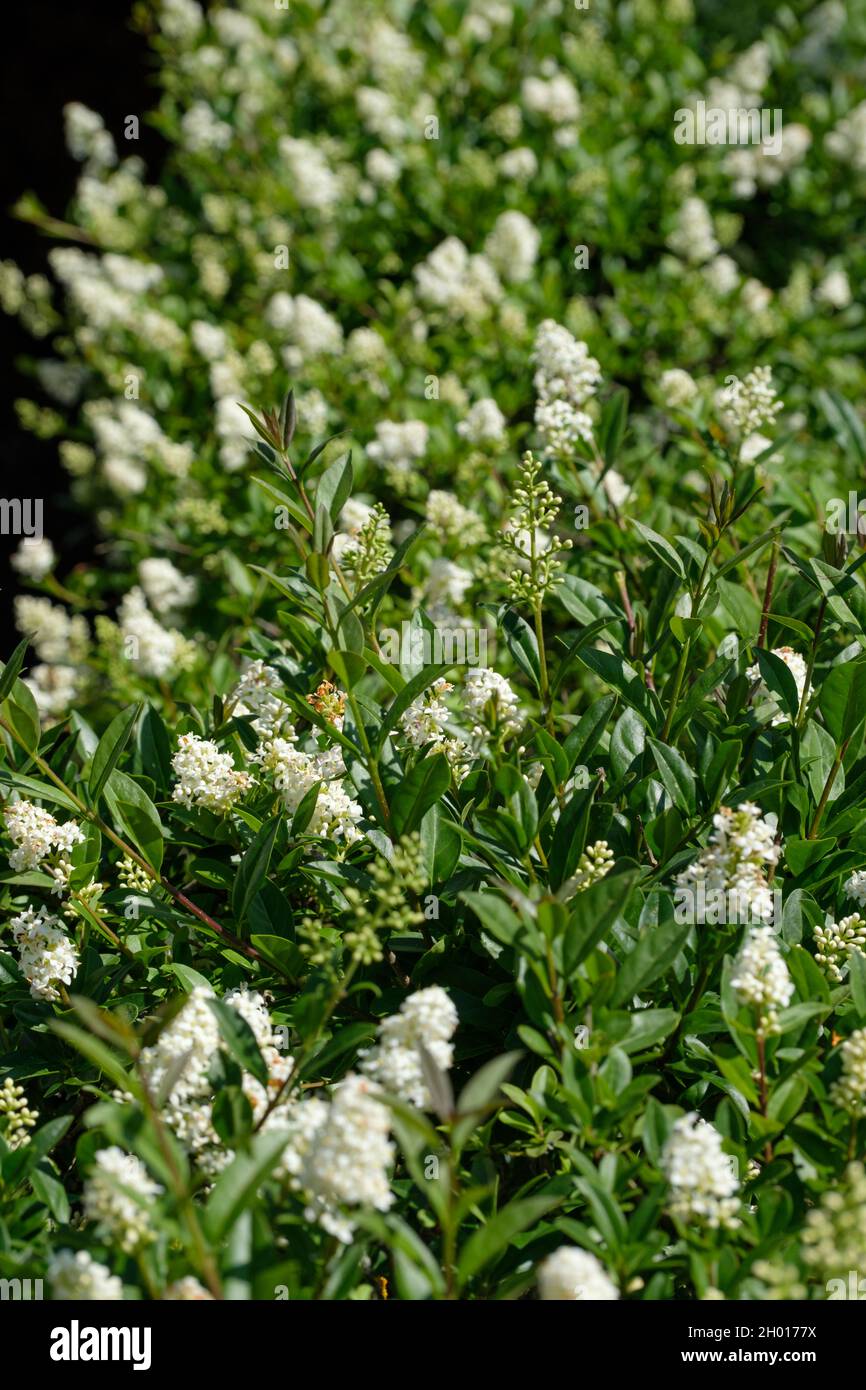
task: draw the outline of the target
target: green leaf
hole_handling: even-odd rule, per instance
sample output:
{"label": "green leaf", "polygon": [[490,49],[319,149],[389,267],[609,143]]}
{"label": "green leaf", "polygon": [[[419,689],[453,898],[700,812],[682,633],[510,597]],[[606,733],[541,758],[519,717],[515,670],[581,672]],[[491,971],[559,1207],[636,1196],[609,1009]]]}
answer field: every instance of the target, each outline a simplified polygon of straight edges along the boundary
{"label": "green leaf", "polygon": [[281,818],[278,814],[263,824],[241,860],[232,890],[232,911],[238,924],[246,919],[250,904],[267,874],[275,839],[280,826]]}
{"label": "green leaf", "polygon": [[819,706],[827,727],[839,748],[850,739],[866,717],[866,660],[859,660],[845,662],[832,668],[822,684],[819,696]]}
{"label": "green leaf", "polygon": [[50,1020],[51,1029],[77,1050],[100,1070],[123,1092],[129,1092],[141,1099],[141,1092],[139,1084],[133,1073],[127,1071],[118,1057],[98,1038],[74,1025],[61,1020]]}
{"label": "green leaf", "polygon": [[628,517],[629,524],[634,527],[656,557],[664,566],[670,570],[681,580],[685,580],[685,569],[681,558],[675,548],[666,538],[632,517]]}
{"label": "green leaf", "polygon": [[456,824],[450,820],[440,804],[436,802],[425,814],[420,823],[421,849],[422,859],[430,886],[446,881],[455,871],[461,853],[461,836]]}
{"label": "green leaf", "polygon": [[93,804],[97,804],[107,780],[116,766],[130,739],[137,719],[143,707],[141,703],[129,706],[114,717],[100,740],[92,759],[88,785]]}
{"label": "green leaf", "polygon": [[118,829],[129,836],[140,852],[158,875],[161,868],[164,851],[164,841],[161,822],[157,809],[147,794],[131,777],[116,769],[110,773],[103,790],[106,802]]}
{"label": "green leaf", "polygon": [[616,462],[621,449],[627,426],[629,399],[629,391],[625,388],[618,388],[604,405],[599,428],[599,447],[607,468],[611,468]]}
{"label": "green leaf", "polygon": [[2,676],[0,676],[0,704],[6,699],[17,679],[22,668],[24,659],[29,643],[29,639],[25,638],[17,645],[9,659],[2,667]]}
{"label": "green leaf", "polygon": [[770,692],[777,697],[778,704],[793,722],[797,718],[800,702],[796,684],[792,672],[783,660],[770,651],[759,648],[756,651],[756,658],[764,683]]}
{"label": "green leaf", "polygon": [[540,662],[538,644],[535,634],[527,622],[512,608],[505,607],[499,610],[498,621],[510,653],[518,667],[532,682],[537,690],[540,689]]}
{"label": "green leaf", "polygon": [[238,1155],[221,1173],[213,1187],[205,1209],[205,1222],[207,1231],[214,1244],[222,1241],[244,1209],[254,1201],[256,1194],[280,1160],[285,1150],[287,1139],[286,1130],[278,1129],[260,1133],[252,1139],[249,1150]]}
{"label": "green leaf", "polygon": [[796,876],[802,874],[812,866],[823,858],[832,850],[836,843],[836,837],[815,840],[789,839],[785,841],[785,859],[792,873]]}
{"label": "green leaf", "polygon": [[452,1144],[455,1149],[461,1149],[475,1129],[482,1122],[498,1098],[502,1085],[510,1076],[523,1053],[519,1051],[511,1051],[494,1058],[479,1069],[470,1079],[461,1092],[457,1102],[457,1117],[452,1126]]}
{"label": "green leaf", "polygon": [[438,801],[451,784],[451,767],[443,754],[433,754],[423,759],[414,766],[395,790],[391,799],[391,810],[396,832],[400,835],[408,834],[417,829],[424,815],[434,803]]}
{"label": "green leaf", "polygon": [[650,737],[648,742],[659,771],[660,778],[673,804],[679,809],[689,815],[694,814],[696,803],[696,784],[694,775],[682,755],[675,749]]}
{"label": "green leaf", "polygon": [[563,947],[563,966],[568,979],[601,940],[606,937],[618,917],[624,912],[638,878],[638,870],[629,870],[622,873],[611,875],[577,894],[573,904]]}
{"label": "green leaf", "polygon": [[261,1053],[254,1033],[248,1022],[238,1011],[214,996],[210,996],[207,1002],[216,1017],[222,1039],[229,1053],[245,1071],[249,1072],[267,1091],[269,1080],[268,1068]]}
{"label": "green leaf", "polygon": [[673,916],[673,908],[668,899],[664,899],[671,913],[670,918],[649,925],[643,932],[619,970],[611,1003],[614,1008],[627,1003],[646,986],[666,972],[684,945],[692,928],[688,922],[678,923]]}
{"label": "green leaf", "polygon": [[629,707],[620,715],[611,734],[609,755],[614,773],[618,782],[622,782],[638,760],[642,757],[646,742],[646,724],[638,713]]}
{"label": "green leaf", "polygon": [[316,493],[317,508],[323,506],[335,526],[343,506],[350,496],[354,485],[354,480],[351,451],[334,461],[323,473],[318,482]]}
{"label": "green leaf", "polygon": [[557,1193],[513,1200],[498,1212],[482,1227],[471,1235],[461,1250],[457,1270],[458,1282],[461,1287],[499,1256],[515,1237],[563,1200],[562,1193]]}

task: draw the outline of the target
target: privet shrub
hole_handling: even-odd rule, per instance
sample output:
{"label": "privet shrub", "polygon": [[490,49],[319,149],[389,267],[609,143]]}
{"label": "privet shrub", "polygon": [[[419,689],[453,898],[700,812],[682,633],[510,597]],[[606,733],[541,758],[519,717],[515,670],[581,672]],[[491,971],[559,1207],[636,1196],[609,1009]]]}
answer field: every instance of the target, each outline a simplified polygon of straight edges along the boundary
{"label": "privet shrub", "polygon": [[[102,533],[98,559],[61,577],[50,535],[21,541],[15,617],[23,638],[0,678],[4,812],[0,976],[0,1273],[44,1277],[54,1298],[825,1299],[866,1266],[866,824],[866,614],[856,486],[866,455],[861,415],[864,242],[856,212],[866,172],[863,15],[836,5],[753,6],[740,44],[714,37],[715,15],[677,4],[317,3],[165,4],[137,16],[152,32],[163,92],[153,118],[171,148],[155,185],[134,155],[138,116],[113,133],[82,106],[67,108],[67,141],[83,172],[65,223],[25,198],[19,210],[64,242],[50,257],[62,294],[6,263],[0,294],[54,354],[36,363],[37,398],[19,403],[23,424],[58,442],[73,497]],[[761,145],[681,141],[701,103],[722,114],[761,109],[775,121]]]}

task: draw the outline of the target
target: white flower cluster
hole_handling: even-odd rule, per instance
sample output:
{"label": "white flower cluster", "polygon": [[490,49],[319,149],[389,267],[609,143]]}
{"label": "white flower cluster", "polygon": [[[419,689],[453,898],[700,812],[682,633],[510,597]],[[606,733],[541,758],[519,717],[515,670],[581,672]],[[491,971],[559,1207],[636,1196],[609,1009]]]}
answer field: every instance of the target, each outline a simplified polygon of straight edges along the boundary
{"label": "white flower cluster", "polygon": [[732,178],[734,195],[740,198],[749,198],[754,196],[758,189],[774,187],[794,168],[804,159],[812,143],[812,132],[802,123],[785,123],[779,133],[779,149],[774,149],[772,145],[762,143],[752,146],[744,146],[730,150],[724,160],[724,171]]}
{"label": "white flower cluster", "polygon": [[281,696],[283,685],[278,672],[259,658],[249,663],[230,695],[228,702],[234,715],[249,719],[254,730],[263,738],[269,737],[278,732],[286,721],[288,708]]}
{"label": "white flower cluster", "polygon": [[472,726],[473,735],[478,738],[490,731],[503,735],[509,735],[520,729],[523,723],[517,696],[506,679],[492,669],[480,667],[472,670],[467,674],[464,692],[465,709]]}
{"label": "white flower cluster", "polygon": [[845,882],[844,891],[847,897],[854,900],[860,906],[866,906],[866,870],[858,870],[853,872]]}
{"label": "white flower cluster", "polygon": [[772,378],[772,372],[769,366],[755,367],[744,379],[732,377],[718,395],[718,403],[724,419],[729,428],[735,429],[742,435],[748,435],[759,430],[764,425],[773,423],[776,417],[783,409],[783,403],[778,400]]}
{"label": "white flower cluster", "polygon": [[432,621],[444,625],[447,618],[453,619],[452,626],[458,626],[462,620],[455,617],[454,609],[463,603],[468,589],[474,581],[474,576],[469,570],[444,557],[436,557],[432,562],[421,592],[424,605]]}
{"label": "white flower cluster", "polygon": [[168,617],[188,607],[196,598],[197,584],[195,579],[182,574],[169,559],[162,557],[149,557],[139,562],[138,571],[140,581],[150,606],[160,617]]}
{"label": "white flower cluster", "polygon": [[[212,989],[199,985],[193,989],[184,1005],[160,1034],[156,1043],[142,1051],[141,1066],[152,1094],[163,1092],[168,1078],[173,1080],[164,1103],[165,1121],[205,1172],[214,1173],[230,1158],[212,1124],[213,1088],[208,1078],[209,1067],[223,1045],[216,1018],[207,1000],[214,997]],[[244,1072],[241,1084],[257,1122],[263,1119],[269,1104],[292,1073],[292,1060],[280,1052],[270,1016],[261,995],[242,989],[229,992],[223,1002],[238,1012],[251,1027],[269,1071],[268,1091],[251,1074]],[[281,1113],[278,1106],[267,1123]]]}
{"label": "white flower cluster", "polygon": [[668,246],[689,263],[699,265],[711,259],[719,250],[719,244],[715,236],[712,219],[704,201],[696,196],[687,198],[679,210],[674,228],[667,239]]}
{"label": "white flower cluster", "polygon": [[758,927],[749,932],[735,964],[731,984],[740,1002],[757,1014],[757,1032],[762,1036],[776,1030],[778,1011],[787,1007],[794,992],[794,985],[780,951],[775,933],[770,927]]}
{"label": "white flower cluster", "polygon": [[471,255],[463,242],[454,236],[449,236],[415,267],[414,274],[420,300],[428,306],[443,309],[448,315],[458,319],[479,320],[502,298],[502,287],[493,265],[485,255]]}
{"label": "white flower cluster", "polygon": [[295,1108],[302,1151],[298,1168],[297,1184],[308,1198],[307,1220],[317,1220],[331,1234],[346,1244],[352,1239],[353,1222],[339,1209],[363,1205],[384,1212],[390,1208],[394,1200],[389,1181],[389,1171],[394,1159],[394,1147],[389,1138],[390,1124],[389,1112],[377,1097],[378,1088],[375,1083],[363,1076],[350,1073],[336,1088],[329,1105],[318,1101],[305,1101]]}
{"label": "white flower cluster", "polygon": [[421,1109],[431,1109],[431,1100],[422,1069],[420,1045],[424,1045],[440,1070],[449,1070],[453,1059],[452,1038],[458,1023],[457,1011],[447,992],[439,986],[432,986],[413,993],[404,1000],[398,1013],[383,1020],[379,1026],[376,1044],[363,1058],[362,1071],[381,1085],[386,1092]]}
{"label": "white flower cluster", "polygon": [[524,108],[530,114],[544,118],[556,127],[554,134],[555,143],[563,147],[569,147],[577,141],[576,123],[580,116],[581,106],[578,92],[570,78],[551,61],[544,64],[542,76],[529,76],[522,82],[521,95]]}
{"label": "white flower cluster", "polygon": [[432,489],[428,494],[425,504],[425,518],[431,529],[442,542],[459,539],[462,547],[468,548],[478,543],[484,534],[484,524],[478,514],[461,504],[454,494],[440,489]]}
{"label": "white flower cluster", "polygon": [[693,1111],[677,1120],[663,1150],[662,1164],[671,1192],[669,1208],[673,1215],[685,1223],[696,1222],[711,1229],[734,1227],[739,1224],[738,1215],[740,1204],[738,1184],[731,1159],[723,1152],[721,1134]]}
{"label": "white flower cluster", "polygon": [[163,627],[150,611],[143,590],[136,585],[124,595],[117,615],[125,654],[144,676],[159,679],[174,674],[188,665],[194,654],[194,646],[177,630]]}
{"label": "white flower cluster", "polygon": [[85,836],[75,819],[61,824],[47,811],[26,800],[21,799],[7,806],[4,813],[7,830],[16,847],[9,856],[10,867],[19,872],[44,867],[55,881],[52,891],[57,894],[63,892],[68,883],[71,866],[69,857],[75,845],[84,841]]}
{"label": "white flower cluster", "polygon": [[288,175],[287,184],[300,207],[326,216],[334,210],[340,199],[340,181],[331,169],[327,159],[322,151],[313,141],[285,136],[279,140],[279,153],[285,161]]}
{"label": "white flower cluster", "polygon": [[495,269],[505,281],[518,283],[527,281],[532,275],[541,241],[540,233],[526,215],[515,209],[501,213],[484,243],[485,254]]}
{"label": "white flower cluster", "polygon": [[339,780],[327,780],[332,774],[331,761],[327,753],[307,753],[296,747],[296,736],[293,730],[287,730],[282,737],[266,740],[258,749],[256,759],[271,778],[289,811],[296,811],[307,792],[318,782],[322,782],[313,814],[306,833],[322,836],[352,844],[363,836],[357,825],[364,815],[359,803],[350,797]]}
{"label": "white flower cluster", "polygon": [[117,1243],[122,1251],[130,1255],[153,1238],[151,1207],[154,1200],[164,1190],[150,1176],[140,1158],[123,1152],[117,1145],[96,1152],[93,1166],[84,1184],[83,1205],[86,1219],[95,1223],[97,1233],[101,1238]]}
{"label": "white flower cluster", "polygon": [[577,340],[566,328],[547,318],[539,325],[532,351],[532,361],[535,367],[533,382],[537,397],[535,412],[535,422],[544,440],[546,457],[573,454],[579,441],[591,441],[593,425],[591,416],[583,408],[593,395],[601,377],[600,365],[589,353],[586,343]]}
{"label": "white flower cluster", "polygon": [[691,375],[683,369],[673,368],[662,373],[659,384],[665,402],[669,407],[676,408],[688,405],[695,399],[698,393],[698,387]]}
{"label": "white flower cluster", "polygon": [[11,558],[11,563],[20,575],[37,583],[43,579],[54,569],[57,559],[56,553],[50,540],[46,538],[25,538]]}
{"label": "white flower cluster", "polygon": [[225,816],[253,783],[249,773],[235,768],[231,754],[220,752],[216,744],[192,733],[179,736],[178,749],[172,757],[172,767],[177,779],[172,794],[173,800],[189,808],[197,806]]}
{"label": "white flower cluster", "polygon": [[14,602],[16,627],[21,634],[29,638],[40,660],[50,664],[59,663],[74,666],[83,654],[88,640],[87,622],[80,614],[70,617],[64,608],[53,604],[46,598],[29,595],[17,595]]}
{"label": "white flower cluster", "polygon": [[446,734],[446,727],[451,715],[442,698],[453,689],[453,685],[441,676],[404,711],[399,720],[400,729],[412,747],[419,748],[428,747],[430,752],[444,754],[453,767],[458,778],[464,776],[467,769],[463,764],[468,752],[466,744],[461,738]]}
{"label": "white flower cluster", "polygon": [[[363,544],[367,551],[367,563],[372,563],[377,573],[385,569],[390,559],[392,534],[390,522],[383,509],[378,510],[359,499],[350,498],[341,510],[340,523],[343,530],[336,531],[331,552],[335,560],[351,572],[359,561]],[[360,541],[361,533],[368,527],[364,543]],[[404,466],[398,461],[395,466],[399,472]],[[371,540],[372,544],[366,547],[366,540]]]}
{"label": "white flower cluster", "polygon": [[465,419],[457,424],[457,434],[473,445],[493,444],[501,444],[505,441],[506,420],[495,400],[491,398],[482,398],[473,404]]}
{"label": "white flower cluster", "polygon": [[852,109],[825,138],[825,147],[832,156],[849,165],[858,172],[866,172],[866,99]]}
{"label": "white flower cluster", "polygon": [[61,997],[57,986],[70,984],[78,970],[79,958],[76,948],[59,925],[60,919],[39,909],[27,908],[24,912],[11,919],[12,936],[19,953],[19,967],[29,984],[32,998],[53,1002]]}
{"label": "white flower cluster", "polygon": [[176,1280],[168,1286],[163,1297],[167,1301],[213,1301],[213,1296],[195,1276],[188,1275]]}
{"label": "white flower cluster", "polygon": [[848,1165],[842,1182],[835,1181],[821,1196],[820,1204],[808,1211],[801,1239],[802,1258],[809,1267],[819,1269],[825,1276],[851,1270],[862,1271],[866,1265],[866,1171],[862,1162],[856,1161]]}
{"label": "white flower cluster", "polygon": [[866,1114],[866,1028],[860,1028],[851,1034],[841,1046],[842,1074],[832,1087],[831,1100],[854,1118],[863,1118]]}
{"label": "white flower cluster", "polygon": [[[780,648],[773,649],[772,654],[784,662],[794,678],[799,706],[802,701],[807,679],[807,666],[803,657],[788,645]],[[769,690],[763,680],[758,662],[747,668],[746,675],[750,681],[759,683],[755,698],[770,702],[777,711],[770,720],[773,726],[790,722],[790,716],[780,709],[777,696]],[[808,691],[811,696],[811,683]]]}
{"label": "white flower cluster", "polygon": [[[138,495],[144,491],[149,477],[148,465],[155,462],[172,478],[186,478],[193,460],[193,449],[188,443],[174,441],[167,437],[154,417],[134,402],[98,400],[86,404],[84,413],[93,431],[102,464],[103,476],[113,491],[122,497]],[[119,311],[122,317],[134,312],[129,303],[124,302]]]}
{"label": "white flower cluster", "polygon": [[89,172],[101,171],[117,163],[117,155],[114,141],[99,114],[79,102],[70,102],[63,109],[66,145],[74,159],[86,164]]}
{"label": "white flower cluster", "polygon": [[283,352],[283,362],[289,370],[298,370],[308,358],[339,353],[343,346],[343,331],[338,321],[317,301],[304,294],[293,297],[284,292],[279,292],[271,298],[266,313],[267,320],[275,329],[287,331],[291,343]]}
{"label": "white flower cluster", "polygon": [[86,1251],[59,1250],[53,1257],[47,1270],[47,1277],[54,1301],[121,1301],[123,1297],[123,1287],[120,1278],[111,1274],[107,1267],[97,1261]]}
{"label": "white flower cluster", "polygon": [[417,420],[399,422],[387,420],[376,424],[376,439],[367,445],[366,452],[369,458],[386,469],[387,473],[401,473],[410,471],[414,463],[423,458],[428,446],[429,429],[425,422]]}
{"label": "white flower cluster", "polygon": [[838,923],[828,918],[824,925],[815,925],[814,934],[816,948],[816,960],[833,980],[840,983],[844,978],[850,964],[850,957],[857,950],[866,956],[866,921],[857,912],[841,919]]}
{"label": "white flower cluster", "polygon": [[773,895],[766,878],[765,869],[778,863],[781,848],[775,843],[776,819],[773,815],[764,817],[759,807],[748,801],[734,809],[722,806],[713,818],[713,827],[707,848],[702,851],[699,859],[678,874],[675,881],[678,889],[696,894],[702,884],[705,894],[722,893],[733,909],[728,915],[738,922],[757,919],[763,922],[772,921],[775,909]]}
{"label": "white flower cluster", "polygon": [[619,1299],[619,1291],[596,1256],[589,1252],[574,1246],[561,1246],[544,1259],[538,1268],[537,1276],[539,1297],[544,1301],[613,1301]]}
{"label": "white flower cluster", "polygon": [[0,1133],[10,1150],[20,1148],[29,1141],[29,1130],[34,1127],[38,1118],[38,1112],[29,1108],[23,1087],[15,1083],[8,1075],[0,1088]]}

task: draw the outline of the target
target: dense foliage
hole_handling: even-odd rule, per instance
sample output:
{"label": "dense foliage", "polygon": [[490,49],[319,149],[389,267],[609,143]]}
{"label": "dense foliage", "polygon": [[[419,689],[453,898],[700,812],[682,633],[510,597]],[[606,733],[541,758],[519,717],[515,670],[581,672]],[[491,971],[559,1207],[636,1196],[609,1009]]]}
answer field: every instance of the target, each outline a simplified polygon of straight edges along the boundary
{"label": "dense foliage", "polygon": [[[160,60],[157,123],[171,150],[157,185],[133,155],[138,117],[113,134],[85,107],[67,108],[67,143],[84,168],[65,222],[25,198],[18,209],[64,243],[50,257],[62,294],[5,262],[0,297],[55,354],[31,363],[38,391],[19,405],[23,425],[58,441],[74,500],[102,532],[94,564],[64,574],[49,536],[21,541],[16,619],[23,638],[0,677],[4,871],[0,876],[0,1276],[46,1276],[54,1298],[825,1298],[866,1264],[866,849],[866,612],[856,486],[865,462],[863,309],[851,293],[866,273],[864,15],[857,5],[752,6],[736,43],[687,0],[666,3],[265,3],[213,6],[166,0],[136,13]],[[679,145],[676,112],[778,107],[778,145]]]}

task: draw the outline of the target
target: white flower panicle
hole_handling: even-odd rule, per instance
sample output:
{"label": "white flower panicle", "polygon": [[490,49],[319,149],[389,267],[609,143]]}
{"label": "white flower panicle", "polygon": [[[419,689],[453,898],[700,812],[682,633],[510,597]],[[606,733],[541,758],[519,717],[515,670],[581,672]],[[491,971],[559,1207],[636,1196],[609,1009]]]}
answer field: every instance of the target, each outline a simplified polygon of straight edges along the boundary
{"label": "white flower panicle", "polygon": [[198,587],[195,579],[183,575],[169,559],[161,557],[149,557],[140,562],[138,568],[139,578],[150,607],[161,617],[167,617],[187,608],[195,599]]}
{"label": "white flower panicle", "polygon": [[125,1253],[133,1253],[153,1238],[151,1205],[163,1190],[150,1176],[141,1160],[114,1145],[96,1152],[93,1166],[84,1184],[83,1201],[85,1218],[95,1224],[98,1235],[108,1240],[115,1241]]}
{"label": "white flower panicle", "polygon": [[336,1088],[305,1158],[300,1176],[301,1185],[311,1197],[310,1219],[319,1219],[324,1227],[341,1240],[347,1241],[351,1235],[351,1223],[334,1216],[333,1208],[364,1206],[383,1212],[389,1209],[394,1200],[389,1181],[389,1171],[394,1159],[394,1147],[389,1138],[390,1125],[388,1108],[377,1098],[377,1085],[366,1077],[350,1073]]}
{"label": "white flower panicle", "polygon": [[524,721],[521,715],[518,698],[507,680],[492,669],[479,667],[472,670],[467,674],[464,691],[464,702],[467,716],[472,725],[472,733],[476,738],[492,731],[499,735],[510,735],[520,729]]}
{"label": "white flower panicle", "polygon": [[524,282],[530,278],[535,264],[541,240],[540,233],[526,215],[514,209],[500,214],[484,245],[485,254],[504,280],[511,282]]}
{"label": "white flower panicle", "polygon": [[62,893],[68,884],[71,867],[70,856],[75,845],[84,841],[84,834],[75,819],[60,825],[52,814],[28,801],[22,799],[7,806],[4,812],[6,828],[15,846],[9,857],[10,866],[17,871],[45,868],[55,881],[52,891],[56,894]]}
{"label": "white flower panicle", "polygon": [[536,368],[533,380],[536,394],[535,422],[544,441],[545,457],[572,456],[579,441],[590,441],[594,422],[584,407],[594,394],[601,377],[599,362],[590,356],[586,344],[574,338],[568,330],[548,318],[542,322],[537,331],[532,352],[532,361]]}
{"label": "white flower panicle", "polygon": [[693,1112],[678,1119],[663,1149],[661,1162],[670,1190],[669,1208],[672,1214],[685,1223],[695,1222],[712,1229],[733,1227],[739,1224],[738,1213],[740,1208],[739,1189],[732,1162],[722,1149],[722,1136],[713,1126]]}
{"label": "white flower panicle", "polygon": [[317,782],[322,782],[307,832],[352,844],[363,836],[358,824],[363,816],[363,808],[347,794],[340,780],[328,780],[332,773],[330,753],[307,753],[296,747],[296,735],[292,731],[281,737],[267,740],[260,745],[255,756],[265,773],[269,775],[286,806],[292,812],[296,811],[304,797]]}
{"label": "white flower panicle", "polygon": [[766,869],[778,863],[781,848],[775,843],[776,819],[773,815],[765,817],[756,804],[745,802],[735,809],[723,806],[713,817],[713,828],[707,848],[701,852],[699,859],[678,874],[675,881],[678,891],[696,895],[702,886],[706,896],[720,892],[731,906],[733,919],[738,922],[753,921],[770,922],[775,916],[775,902],[766,877]]}
{"label": "white flower panicle", "polygon": [[50,540],[46,538],[35,539],[25,538],[11,558],[11,564],[23,577],[38,582],[45,578],[55,567],[57,559],[56,553]]}
{"label": "white flower panicle", "polygon": [[732,377],[727,384],[718,394],[718,403],[725,423],[742,435],[748,435],[774,422],[776,417],[783,409],[783,403],[778,400],[772,378],[772,372],[769,366],[755,367],[745,378]]}
{"label": "white flower panicle", "polygon": [[779,948],[777,938],[771,927],[753,928],[749,933],[735,963],[731,984],[741,1004],[752,1010],[757,1018],[758,1035],[765,1035],[776,1030],[779,1011],[787,1007],[794,992],[794,986]]}
{"label": "white flower panicle", "polygon": [[575,1246],[561,1246],[544,1259],[538,1267],[537,1276],[539,1298],[544,1301],[613,1301],[619,1299],[619,1291],[596,1256],[589,1252]]}
{"label": "white flower panicle", "polygon": [[254,730],[264,739],[277,733],[288,720],[288,706],[281,697],[283,685],[278,672],[259,658],[249,663],[227,700],[235,715],[249,719]]}
{"label": "white flower panicle", "polygon": [[58,985],[70,985],[78,969],[79,961],[77,949],[61,928],[59,918],[40,909],[29,908],[11,919],[12,936],[19,953],[19,968],[29,984],[32,998],[45,1001],[55,1001],[61,998]]}
{"label": "white flower panicle", "polygon": [[87,1251],[59,1250],[53,1257],[47,1269],[47,1277],[54,1301],[121,1301],[123,1297],[123,1287],[120,1278],[111,1274],[107,1267],[93,1259]]}
{"label": "white flower panicle", "polygon": [[720,249],[714,231],[712,219],[706,204],[699,197],[689,197],[683,204],[678,213],[675,226],[668,238],[667,245],[689,263],[699,265],[713,258]]}
{"label": "white flower panicle", "polygon": [[505,443],[506,420],[495,400],[491,398],[482,398],[473,404],[464,420],[457,424],[457,433],[471,443],[476,445]]}
{"label": "white flower panicle", "polygon": [[449,1070],[453,1059],[452,1038],[458,1023],[457,1011],[447,992],[437,985],[413,993],[404,1000],[398,1013],[380,1022],[376,1046],[365,1055],[362,1065],[363,1072],[379,1083],[385,1091],[421,1109],[431,1109],[431,1099],[424,1077],[419,1047],[422,1043],[441,1070]]}
{"label": "white flower panicle", "polygon": [[126,654],[143,675],[159,679],[174,674],[189,664],[195,649],[177,630],[164,628],[150,611],[143,590],[136,585],[123,596],[118,615],[119,624]]}
{"label": "white flower panicle", "polygon": [[227,814],[253,783],[249,773],[235,768],[231,754],[220,752],[216,744],[190,732],[180,736],[177,750],[172,759],[172,767],[177,778],[172,794],[173,800],[189,808],[200,807],[222,815]]}
{"label": "white flower panicle", "polygon": [[844,887],[845,895],[856,902],[860,906],[866,906],[866,870],[858,870],[853,872],[845,882]]}
{"label": "white flower panicle", "polygon": [[851,1034],[841,1046],[842,1072],[831,1091],[831,1100],[854,1118],[863,1118],[866,1114],[866,1028],[860,1028]]}
{"label": "white flower panicle", "polygon": [[689,373],[679,368],[674,368],[664,371],[660,377],[659,386],[665,403],[672,408],[676,408],[688,405],[695,399],[698,393],[697,385]]}

